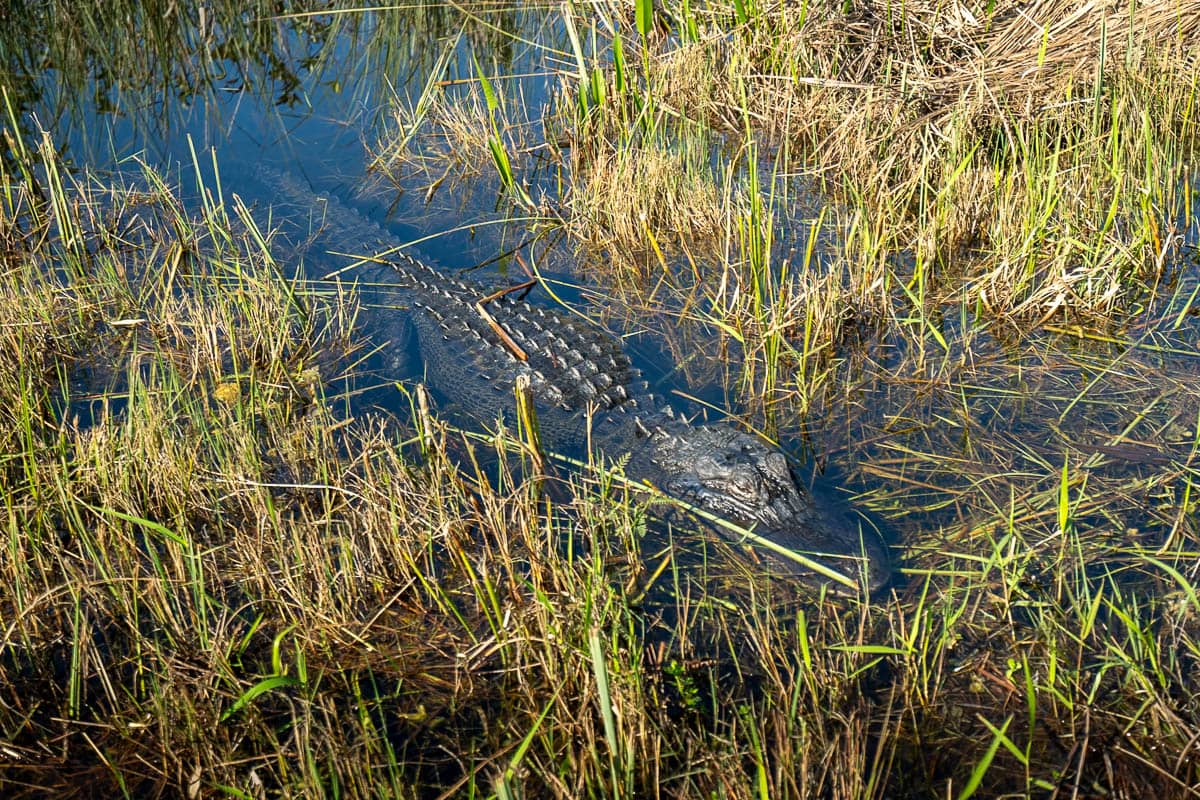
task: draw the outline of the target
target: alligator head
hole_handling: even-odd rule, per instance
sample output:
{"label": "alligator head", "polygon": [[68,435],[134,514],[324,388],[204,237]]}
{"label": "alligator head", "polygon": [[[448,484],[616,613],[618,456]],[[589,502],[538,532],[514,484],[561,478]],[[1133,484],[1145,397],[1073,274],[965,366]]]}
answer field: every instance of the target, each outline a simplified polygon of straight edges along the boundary
{"label": "alligator head", "polygon": [[[827,583],[833,588],[843,590],[849,587],[826,573],[830,569],[871,592],[888,584],[891,572],[886,548],[874,531],[843,516],[818,508],[811,494],[796,480],[783,453],[758,438],[724,424],[694,426],[682,425],[656,428],[649,436],[652,441],[653,483],[669,495],[706,512],[728,537],[758,544],[773,553],[773,559],[789,573],[815,583]],[[720,524],[721,519],[753,532],[749,537]]]}

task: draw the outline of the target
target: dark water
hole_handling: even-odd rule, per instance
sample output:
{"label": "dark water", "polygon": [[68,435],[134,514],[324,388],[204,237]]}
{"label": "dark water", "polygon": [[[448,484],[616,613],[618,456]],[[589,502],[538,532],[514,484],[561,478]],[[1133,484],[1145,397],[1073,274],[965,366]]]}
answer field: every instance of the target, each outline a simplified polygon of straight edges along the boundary
{"label": "dark water", "polygon": [[[218,187],[264,213],[277,198],[253,173],[260,163],[300,177],[317,192],[337,198],[412,247],[409,252],[450,269],[482,269],[477,279],[523,277],[520,261],[536,258],[560,281],[559,294],[591,316],[606,316],[660,393],[684,392],[678,403],[697,411],[735,407],[738,349],[703,326],[679,326],[618,308],[616,295],[588,280],[592,265],[573,261],[570,245],[538,237],[538,228],[507,200],[492,165],[464,184],[452,179],[429,194],[430,176],[417,174],[397,186],[369,173],[370,151],[390,128],[395,101],[412,108],[432,81],[464,94],[486,74],[506,103],[521,105],[525,142],[544,138],[540,123],[570,62],[570,42],[560,14],[540,9],[472,12],[434,5],[394,11],[280,16],[269,6],[169,12],[152,6],[123,24],[97,10],[99,36],[73,36],[62,20],[43,18],[37,8],[0,11],[3,83],[22,137],[35,144],[45,131],[70,165],[138,181],[142,163],[169,176],[192,202]],[[976,513],[1020,506],[1041,517],[1064,458],[1084,465],[1099,492],[1118,491],[1121,507],[1110,515],[1099,501],[1080,506],[1080,519],[1105,528],[1125,526],[1159,538],[1174,524],[1171,505],[1194,475],[1200,400],[1189,388],[1200,372],[1200,325],[1189,307],[1198,285],[1195,214],[1181,208],[1176,219],[1185,257],[1169,272],[1170,281],[1132,325],[1105,330],[1048,330],[1031,335],[980,325],[969,309],[949,309],[937,323],[949,349],[925,359],[912,338],[866,332],[860,342],[849,342],[837,378],[845,388],[818,400],[804,416],[776,408],[786,448],[827,476],[818,488],[826,494],[853,491],[913,544]],[[780,213],[781,249],[804,241],[820,199],[799,191]],[[527,189],[534,197],[553,196],[561,173],[532,153]],[[310,277],[341,269],[350,259],[311,250],[302,255]],[[1127,487],[1148,482],[1162,491],[1154,501],[1139,498]],[[303,239],[305,220],[289,219],[294,237]],[[393,411],[405,412],[408,401],[392,394]],[[826,259],[839,247],[826,233]],[[388,395],[377,392],[371,399],[388,406]]]}
{"label": "dark water", "polygon": [[[262,33],[230,32],[237,46],[193,43],[198,52],[158,53],[174,62],[118,64],[126,69],[118,73],[103,48],[69,72],[25,53],[10,53],[7,86],[26,140],[35,143],[44,129],[70,165],[95,171],[112,170],[135,176],[142,163],[176,180],[186,196],[202,186],[215,190],[214,163],[224,191],[261,205],[270,202],[270,189],[253,180],[251,166],[262,163],[302,176],[318,192],[333,194],[384,225],[404,241],[422,239],[421,252],[447,264],[466,265],[496,254],[492,239],[503,239],[503,233],[488,230],[499,218],[495,184],[489,204],[462,205],[462,197],[428,205],[384,187],[367,175],[368,146],[379,137],[393,98],[417,97],[430,81],[475,81],[474,55],[485,72],[543,73],[509,82],[536,110],[547,98],[552,79],[538,50],[501,59],[486,43],[463,32],[459,14],[435,6],[422,12],[362,13],[262,20],[252,9],[243,14],[244,23],[264,26]],[[136,48],[156,38],[153,29],[125,30],[115,23],[101,34],[115,38],[137,36]],[[37,50],[44,42],[12,38],[4,48]],[[536,32],[538,27],[515,16],[499,22]],[[242,59],[218,60],[221,50],[237,50]]]}

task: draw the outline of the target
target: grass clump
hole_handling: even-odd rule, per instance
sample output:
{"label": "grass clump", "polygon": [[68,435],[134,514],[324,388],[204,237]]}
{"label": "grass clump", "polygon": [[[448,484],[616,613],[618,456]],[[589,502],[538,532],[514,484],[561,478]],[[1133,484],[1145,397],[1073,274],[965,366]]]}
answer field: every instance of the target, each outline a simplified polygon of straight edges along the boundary
{"label": "grass clump", "polygon": [[[920,277],[937,290],[928,302],[978,302],[989,317],[1030,321],[1110,315],[1154,282],[1173,246],[1172,230],[1195,141],[1195,46],[1198,10],[1167,3],[1099,10],[1049,2],[1030,8],[1001,4],[949,14],[939,7],[907,6],[903,14],[872,4],[763,10],[724,37],[676,108],[697,108],[696,82],[709,91],[695,116],[712,121],[722,108],[821,180],[841,206],[844,221],[872,220],[871,233],[844,237],[854,270],[870,269],[877,253],[905,254],[911,267],[903,280]],[[698,17],[713,34],[722,29],[719,13]]]}
{"label": "grass clump", "polygon": [[722,242],[728,211],[722,188],[707,171],[707,151],[691,152],[652,142],[639,146],[609,147],[577,160],[574,164],[568,229],[588,252],[596,254],[600,265],[619,280],[623,270],[655,267],[664,254],[696,257]]}
{"label": "grass clump", "polygon": [[[460,90],[454,90],[455,81],[444,79],[449,59],[456,52],[452,42],[443,51],[422,93],[414,102],[392,104],[390,119],[385,123],[370,168],[397,187],[420,186],[427,203],[446,181],[450,190],[464,190],[484,176],[494,176],[497,165],[493,158],[492,142],[496,143],[513,163],[509,168],[521,169],[522,159],[517,155],[525,149],[529,122],[512,120],[517,113],[506,110],[520,105],[511,98],[494,113],[489,111],[489,98],[499,98],[489,84],[486,94],[478,81],[469,82]],[[504,120],[504,130],[499,130],[496,119]]]}
{"label": "grass clump", "polygon": [[[516,167],[517,179],[579,247],[577,255],[615,285],[672,290],[675,310],[685,309],[740,341],[756,374],[743,383],[768,388],[790,385],[779,370],[796,371],[814,384],[797,386],[799,398],[814,396],[831,367],[812,353],[834,354],[848,333],[923,339],[922,348],[944,335],[932,322],[951,308],[968,308],[974,324],[1030,330],[1048,323],[1100,323],[1143,306],[1180,254],[1194,194],[1187,166],[1195,157],[1197,8],[1164,2],[1099,8],[1049,2],[1030,7],[1001,3],[949,11],[938,5],[906,6],[902,14],[886,4],[688,5],[644,19],[620,6],[594,5],[587,16],[565,11],[559,37],[546,44],[546,61],[561,70],[554,102],[543,119],[552,161],[528,160]],[[522,122],[475,102],[476,142],[494,125],[511,130]],[[789,292],[762,291],[791,282],[800,296],[827,299],[818,306],[788,302]],[[730,292],[752,301],[730,303]]]}

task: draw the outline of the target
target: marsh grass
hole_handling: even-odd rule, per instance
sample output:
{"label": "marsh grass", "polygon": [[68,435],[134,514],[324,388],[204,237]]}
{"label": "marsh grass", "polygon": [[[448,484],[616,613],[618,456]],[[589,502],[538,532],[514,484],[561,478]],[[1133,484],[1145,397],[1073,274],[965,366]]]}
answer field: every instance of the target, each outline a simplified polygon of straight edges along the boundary
{"label": "marsh grass", "polygon": [[[271,234],[233,225],[239,204],[211,186],[203,217],[191,217],[163,190],[109,193],[61,175],[52,198],[38,194],[24,177],[57,169],[50,150],[34,155],[24,175],[5,174],[7,253],[3,298],[5,473],[6,539],[3,558],[3,785],[6,795],[142,796],[153,793],[316,796],[335,791],[360,796],[501,790],[638,795],[665,777],[681,795],[718,786],[720,773],[683,770],[692,758],[723,768],[741,757],[716,740],[674,727],[674,713],[715,718],[762,741],[767,729],[746,710],[729,712],[706,676],[735,666],[740,658],[709,660],[709,643],[729,639],[739,651],[748,646],[726,618],[738,605],[712,602],[666,550],[654,554],[658,569],[645,580],[639,552],[645,517],[614,488],[578,489],[571,514],[554,511],[536,483],[504,468],[497,474],[447,462],[444,431],[431,422],[427,460],[418,465],[405,456],[404,442],[373,422],[338,419],[327,391],[353,353],[355,297],[285,276],[263,253]],[[735,697],[760,703],[742,679],[731,677]],[[659,630],[656,650],[648,649],[646,630]]]}
{"label": "marsh grass", "polygon": [[[936,354],[947,349],[938,321],[947,308],[969,308],[981,324],[1032,330],[1046,324],[1101,324],[1145,303],[1181,253],[1194,195],[1190,164],[1195,154],[1197,9],[1167,2],[1099,8],[1046,1],[1029,8],[1002,4],[948,11],[939,6],[805,4],[801,7],[690,3],[648,20],[618,4],[594,4],[587,14],[563,10],[560,35],[543,42],[549,64],[562,64],[558,92],[544,120],[554,171],[539,159],[501,169],[501,183],[521,185],[577,244],[577,258],[615,287],[676,292],[675,308],[695,309],[746,349],[744,384],[767,394],[797,371],[796,398],[810,405],[830,367],[812,354],[835,352],[849,328],[862,325]],[[486,142],[488,128],[524,128],[530,109],[519,103],[485,113],[476,100],[440,127],[476,131],[454,139]],[[823,303],[792,303],[787,290],[761,295],[764,286],[790,284]],[[813,225],[824,237],[813,253],[804,252]],[[427,167],[436,175],[455,175],[455,161]],[[828,203],[804,199],[822,192]]]}
{"label": "marsh grass", "polygon": [[[506,98],[505,110],[517,106],[517,102],[494,90],[484,77],[456,87],[454,81],[445,78],[450,61],[456,55],[459,41],[446,42],[427,83],[418,97],[407,102],[393,104],[391,117],[381,130],[370,168],[397,187],[419,186],[427,203],[447,181],[447,188],[461,190],[484,176],[495,177],[499,165],[492,159],[497,146],[503,152],[510,180],[517,153],[526,146],[521,133],[529,127],[528,119],[514,122],[520,111],[500,113],[500,98]],[[498,118],[505,119],[505,130],[501,131],[494,121]]]}
{"label": "marsh grass", "polygon": [[[425,458],[378,420],[339,418],[330,388],[371,326],[349,293],[287,277],[263,255],[270,231],[238,234],[236,202],[216,192],[204,218],[188,216],[168,193],[104,194],[65,177],[53,203],[10,174],[3,308],[6,539],[2,558],[3,787],[7,795],[472,796],[853,797],[1056,791],[1185,794],[1200,776],[1195,758],[1196,548],[1188,495],[1195,441],[1193,381],[1157,386],[1136,369],[1154,366],[1164,340],[1116,359],[1104,347],[1023,375],[1048,382],[1034,394],[1060,414],[1077,406],[1101,426],[1117,404],[1138,406],[1168,456],[1113,470],[1063,437],[1023,446],[1000,427],[971,432],[978,477],[944,454],[958,432],[942,406],[909,415],[947,421],[905,441],[854,436],[864,468],[888,471],[888,491],[862,499],[879,510],[926,509],[943,534],[908,538],[907,585],[871,602],[806,595],[758,576],[752,564],[681,525],[665,540],[648,537],[646,512],[602,472],[559,493],[509,460],[487,457],[504,439],[462,435],[424,418]],[[1096,530],[1140,507],[1146,493],[1165,500],[1143,523],[1146,539],[1096,536]],[[914,378],[909,402],[957,401]],[[1086,394],[1066,366],[1083,371],[1114,362]],[[1027,398],[996,390],[972,400],[993,407]],[[69,247],[60,230],[83,238]]]}
{"label": "marsh grass", "polygon": [[[1143,12],[1107,15],[1103,70],[1093,36],[1060,31],[1036,75],[1015,77],[1017,55],[1040,47],[1010,6],[996,5],[988,22],[934,8],[705,6],[658,18],[597,6],[597,35],[576,15],[570,78],[568,201],[555,209],[584,249],[620,242],[638,256],[589,275],[656,291],[690,328],[718,328],[745,349],[745,393],[845,471],[845,485],[896,529],[900,577],[884,597],[836,599],[767,580],[749,559],[676,519],[661,537],[644,502],[596,464],[564,482],[499,456],[528,442],[446,429],[413,391],[414,421],[347,414],[363,352],[375,346],[377,320],[343,284],[311,282],[271,257],[276,242],[225,186],[205,186],[203,209],[189,212],[153,173],[132,193],[73,178],[54,157],[51,138],[35,153],[9,123],[0,183],[0,462],[5,536],[0,561],[0,792],[7,796],[961,797],[1006,795],[1184,797],[1200,794],[1196,492],[1199,411],[1194,277],[1169,281],[1175,192],[1190,145],[1193,85],[1172,71],[1191,18],[1178,8],[1179,37],[1164,37]],[[621,180],[638,179],[639,157],[677,159],[694,174],[621,193],[589,181],[607,158],[621,159]],[[836,199],[788,238],[797,164],[808,163]],[[486,147],[516,108],[469,100],[465,139]],[[697,237],[671,217],[695,198],[713,233]],[[514,185],[537,187],[522,161],[511,157]],[[737,154],[732,169],[713,166],[726,144]],[[1052,90],[1092,92],[1060,107]],[[681,333],[680,362],[697,351]],[[1140,61],[1141,32],[1155,52]]]}

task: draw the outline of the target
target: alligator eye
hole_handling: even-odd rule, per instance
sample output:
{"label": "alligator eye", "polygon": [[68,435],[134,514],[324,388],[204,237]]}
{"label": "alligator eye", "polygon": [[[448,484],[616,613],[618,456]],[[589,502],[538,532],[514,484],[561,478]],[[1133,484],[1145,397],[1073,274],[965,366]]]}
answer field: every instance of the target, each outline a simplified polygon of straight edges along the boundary
{"label": "alligator eye", "polygon": [[733,491],[731,492],[736,496],[745,499],[754,499],[757,495],[756,486],[755,482],[747,478],[741,478],[733,480],[730,487]]}

